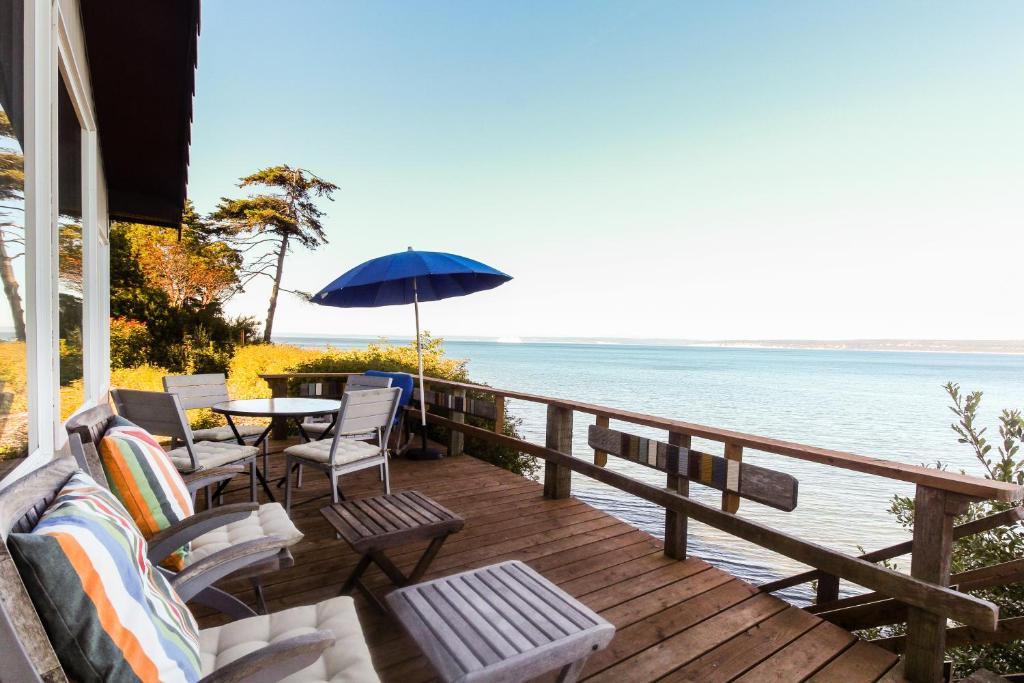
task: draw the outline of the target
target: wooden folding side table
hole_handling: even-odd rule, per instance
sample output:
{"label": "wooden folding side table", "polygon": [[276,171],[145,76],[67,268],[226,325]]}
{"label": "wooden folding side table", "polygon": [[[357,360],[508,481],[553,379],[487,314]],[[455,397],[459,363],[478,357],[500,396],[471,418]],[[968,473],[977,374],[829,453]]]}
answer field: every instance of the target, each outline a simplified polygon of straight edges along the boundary
{"label": "wooden folding side table", "polygon": [[[380,599],[370,591],[360,577],[374,562],[397,587],[416,583],[425,573],[448,536],[461,530],[465,520],[416,490],[387,495],[343,501],[320,509],[323,515],[339,534],[361,557],[355,568],[345,581],[338,594],[348,594],[356,587],[373,603],[383,610],[388,611]],[[411,572],[406,576],[387,556],[384,551],[398,546],[429,539],[430,543]]]}

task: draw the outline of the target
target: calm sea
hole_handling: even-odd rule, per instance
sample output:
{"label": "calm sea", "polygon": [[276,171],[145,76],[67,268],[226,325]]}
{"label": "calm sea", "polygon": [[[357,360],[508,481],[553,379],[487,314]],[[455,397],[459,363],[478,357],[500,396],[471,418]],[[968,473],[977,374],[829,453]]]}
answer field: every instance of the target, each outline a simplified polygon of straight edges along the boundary
{"label": "calm sea", "polygon": [[[472,379],[498,387],[579,400],[915,464],[941,462],[977,475],[983,471],[967,447],[958,443],[949,425],[953,419],[942,384],[957,381],[966,389],[984,391],[980,421],[997,437],[996,417],[1002,408],[1024,408],[1024,355],[1003,355],[754,349],[571,343],[514,343],[447,341],[448,356],[467,359]],[[847,552],[880,547],[909,538],[886,510],[894,494],[913,495],[910,485],[779,456],[746,451],[744,461],[786,472],[800,480],[798,509],[787,514],[743,500],[739,513],[795,535]],[[799,571],[802,565],[702,525],[690,522],[690,552],[756,583]],[[663,511],[650,504],[574,474],[572,491],[584,500],[654,534],[663,534]],[[544,443],[545,407],[521,401],[509,401],[509,409],[523,420],[522,433],[528,440]],[[367,339],[282,338],[275,341],[342,348],[365,346]],[[608,461],[615,469],[659,486],[664,479],[652,470],[612,458]],[[588,416],[576,414],[574,455],[592,457],[586,443]],[[715,505],[721,494],[693,485],[691,493]],[[628,432],[665,439],[664,434],[629,425]],[[695,442],[694,446],[720,454],[720,445]]]}

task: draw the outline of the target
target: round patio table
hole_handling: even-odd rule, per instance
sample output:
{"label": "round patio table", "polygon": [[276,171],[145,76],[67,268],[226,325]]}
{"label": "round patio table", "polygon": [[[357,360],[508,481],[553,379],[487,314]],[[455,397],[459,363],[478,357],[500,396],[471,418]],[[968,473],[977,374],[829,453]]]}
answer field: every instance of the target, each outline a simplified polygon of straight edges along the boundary
{"label": "round patio table", "polygon": [[[303,439],[307,442],[312,441],[302,426],[302,420],[306,417],[334,416],[330,425],[319,438],[331,432],[342,402],[335,400],[308,398],[270,398],[262,399],[231,400],[215,404],[211,409],[214,413],[223,414],[238,443],[245,446],[245,442],[234,423],[232,417],[264,417],[294,420]],[[257,476],[265,492],[271,501],[277,501],[267,483],[266,474],[256,467]],[[258,446],[265,441],[273,426],[272,422],[257,438],[253,445]]]}

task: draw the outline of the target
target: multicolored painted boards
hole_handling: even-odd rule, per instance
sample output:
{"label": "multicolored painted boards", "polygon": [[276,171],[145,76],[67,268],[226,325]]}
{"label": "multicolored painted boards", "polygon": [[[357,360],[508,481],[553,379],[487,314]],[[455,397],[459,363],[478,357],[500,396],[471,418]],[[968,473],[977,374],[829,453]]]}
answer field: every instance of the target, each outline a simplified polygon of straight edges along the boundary
{"label": "multicolored painted boards", "polygon": [[677,475],[691,481],[781,510],[788,511],[795,509],[797,502],[798,481],[790,475],[678,446],[672,445],[595,425],[589,427],[588,443],[593,448],[671,474]]}

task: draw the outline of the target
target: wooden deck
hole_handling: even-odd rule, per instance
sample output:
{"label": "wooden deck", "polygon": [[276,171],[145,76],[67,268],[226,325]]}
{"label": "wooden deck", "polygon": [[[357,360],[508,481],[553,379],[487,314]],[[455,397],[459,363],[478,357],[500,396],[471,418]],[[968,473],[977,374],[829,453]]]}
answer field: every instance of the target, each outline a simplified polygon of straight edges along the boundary
{"label": "wooden deck", "polygon": [[[842,629],[770,595],[696,558],[676,562],[662,555],[662,541],[576,499],[544,500],[540,484],[464,455],[435,462],[392,461],[392,490],[419,490],[467,519],[464,530],[448,539],[426,577],[430,578],[509,559],[521,559],[612,622],[618,630],[610,646],[590,659],[583,675],[589,681],[769,681],[875,681],[891,672],[897,660],[894,654],[860,641]],[[293,517],[306,536],[293,550],[296,566],[265,578],[266,594],[271,611],[315,602],[334,595],[357,559],[318,512],[328,499],[302,504],[308,498],[328,492],[327,478],[308,471],[304,488],[298,491]],[[376,668],[384,681],[411,683],[435,678],[427,661],[395,623],[358,597],[360,616]],[[348,498],[375,495],[382,491],[374,469],[344,477],[344,489]],[[402,570],[409,570],[424,546],[418,543],[391,555]],[[365,577],[369,586],[382,590],[388,582],[376,567]],[[247,583],[226,586],[251,604],[254,595]],[[284,458],[272,456],[272,475],[281,476]],[[244,499],[248,486],[230,494],[228,499]],[[201,616],[201,625],[217,624],[217,616]]]}

